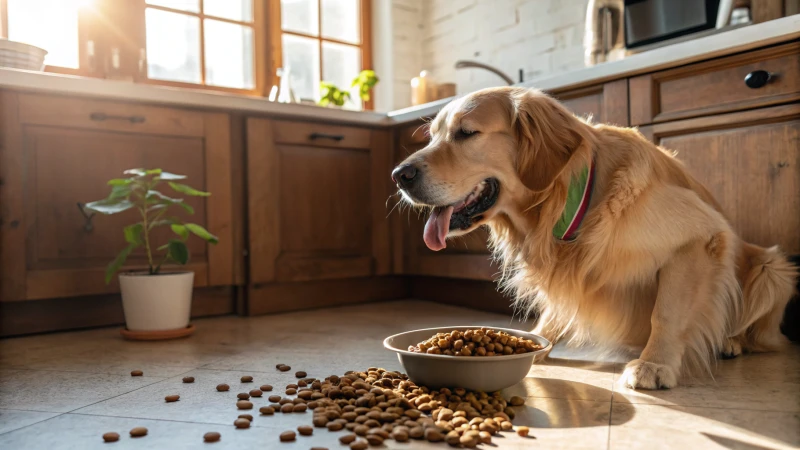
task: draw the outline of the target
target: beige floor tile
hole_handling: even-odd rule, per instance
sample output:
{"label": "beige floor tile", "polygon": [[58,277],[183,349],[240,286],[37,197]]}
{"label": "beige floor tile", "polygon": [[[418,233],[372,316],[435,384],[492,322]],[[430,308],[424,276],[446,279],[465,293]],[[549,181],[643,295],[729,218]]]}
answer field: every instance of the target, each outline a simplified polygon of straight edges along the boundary
{"label": "beige floor tile", "polygon": [[744,355],[732,360],[720,361],[712,379],[708,376],[682,380],[678,387],[670,390],[632,390],[624,387],[619,380],[622,368],[618,371],[613,402],[724,408],[733,408],[793,412],[800,412],[800,346],[795,345],[783,352]]}
{"label": "beige floor tile", "polygon": [[59,413],[31,411],[0,409],[0,435],[21,428],[43,421],[58,415]]}
{"label": "beige floor tile", "polygon": [[0,370],[0,408],[31,410],[47,412],[66,412],[126,393],[159,381],[163,378],[145,376],[135,377],[118,375],[34,370]]}
{"label": "beige floor tile", "polygon": [[527,377],[520,383],[504,391],[504,395],[510,398],[511,396],[603,401],[611,401],[615,365],[610,363],[594,363],[562,359],[547,359],[545,363],[533,365],[530,370]]}
{"label": "beige floor tile", "polygon": [[613,408],[610,435],[610,449],[614,450],[647,448],[652,449],[721,449],[763,450],[768,449],[795,449],[800,447],[800,414],[793,413],[714,408],[701,408],[614,403]]}

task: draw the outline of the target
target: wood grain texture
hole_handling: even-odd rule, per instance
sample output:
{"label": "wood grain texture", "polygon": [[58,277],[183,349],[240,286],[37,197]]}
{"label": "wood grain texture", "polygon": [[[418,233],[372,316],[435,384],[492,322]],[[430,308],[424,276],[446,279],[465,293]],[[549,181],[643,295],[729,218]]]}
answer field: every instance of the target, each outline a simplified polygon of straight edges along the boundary
{"label": "wood grain texture", "polygon": [[752,21],[755,23],[760,23],[780,18],[784,16],[784,0],[751,0],[750,3]]}
{"label": "wood grain texture", "polygon": [[655,125],[651,127],[654,140],[666,148],[678,151],[678,156],[697,180],[704,184],[719,202],[734,229],[744,240],[763,246],[779,245],[787,253],[800,253],[800,157],[800,105],[785,106]]}
{"label": "wood grain texture", "polygon": [[317,255],[309,256],[283,255],[278,258],[276,266],[276,279],[281,282],[287,282],[308,281],[324,279],[357,278],[369,276],[373,273],[374,260],[372,256],[331,256]]}
{"label": "wood grain texture", "polygon": [[512,315],[514,311],[511,305],[513,300],[498,291],[496,283],[488,281],[455,279],[419,276],[409,277],[411,298],[425,300],[485,311]]}
{"label": "wood grain texture", "polygon": [[372,132],[370,159],[370,190],[371,194],[370,205],[372,212],[372,224],[371,228],[372,242],[372,254],[374,258],[374,274],[379,276],[391,274],[392,256],[390,229],[389,208],[391,191],[392,149],[390,131],[381,130]]}
{"label": "wood grain texture", "polygon": [[279,198],[280,174],[278,168],[278,155],[273,142],[272,123],[268,119],[248,118],[246,126],[247,138],[247,182],[249,255],[249,283],[267,283],[275,280],[275,263],[280,251],[280,235]]}
{"label": "wood grain texture", "polygon": [[384,300],[400,299],[409,297],[409,285],[403,277],[389,276],[387,277],[355,278],[336,280],[327,280],[299,283],[276,283],[259,286],[248,286],[249,307],[248,316],[294,311]]}
{"label": "wood grain texture", "polygon": [[331,148],[369,149],[371,144],[371,133],[369,129],[363,128],[342,126],[318,123],[276,121],[274,128],[274,142],[282,144],[291,144]]}
{"label": "wood grain texture", "polygon": [[601,104],[601,119],[603,123],[621,126],[628,126],[630,122],[628,83],[627,78],[603,84],[603,96]]}
{"label": "wood grain texture", "polygon": [[26,279],[25,261],[26,257],[25,236],[26,230],[24,200],[24,152],[22,142],[22,132],[18,114],[18,94],[0,90],[0,302],[21,300],[25,299]]}
{"label": "wood grain texture", "polygon": [[[749,109],[800,100],[800,43],[796,42],[775,47],[677,68],[631,79],[632,125],[640,125]],[[746,86],[744,79],[746,75],[757,70],[764,70],[773,74],[773,78],[764,87],[753,89]]]}
{"label": "wood grain texture", "polygon": [[[44,300],[22,302],[0,303],[0,337],[59,331],[92,327],[119,325],[125,324],[120,296],[116,294],[63,298],[52,298]],[[234,287],[218,287],[216,288],[196,288],[193,294],[191,314],[193,318],[229,314],[234,311]]]}
{"label": "wood grain texture", "polygon": [[245,285],[247,276],[246,256],[247,240],[247,221],[243,219],[247,217],[246,193],[247,185],[245,130],[245,119],[242,115],[233,114],[230,121],[231,127],[231,174],[230,181],[232,192],[232,204],[231,208],[233,232],[232,246],[233,264],[233,284],[240,286]]}
{"label": "wood grain texture", "polygon": [[208,230],[219,238],[219,242],[215,245],[207,244],[209,279],[209,284],[213,286],[230,285],[234,283],[234,244],[233,189],[231,175],[231,141],[230,118],[227,114],[217,113],[205,113],[205,172],[207,190],[212,193],[206,200]]}
{"label": "wood grain texture", "polygon": [[[26,124],[47,125],[76,128],[162,135],[197,137],[205,136],[203,113],[170,108],[128,103],[95,100],[84,98],[58,96],[38,94],[20,94],[19,112],[21,122]],[[105,120],[92,120],[91,114],[100,113],[110,116]],[[143,118],[143,123],[133,123],[127,119],[132,117]]]}

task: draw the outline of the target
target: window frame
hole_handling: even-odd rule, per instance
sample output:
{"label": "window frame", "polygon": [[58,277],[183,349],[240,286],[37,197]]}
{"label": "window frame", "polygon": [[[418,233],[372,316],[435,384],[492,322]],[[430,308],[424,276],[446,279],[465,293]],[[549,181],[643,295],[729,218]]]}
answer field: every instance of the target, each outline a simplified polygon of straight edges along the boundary
{"label": "window frame", "polygon": [[[105,76],[102,69],[91,73],[86,48],[88,41],[94,40],[97,55],[102,59],[111,43],[116,39],[122,38],[129,48],[122,49],[123,57],[132,58],[138,55],[138,49],[146,49],[146,33],[145,10],[149,8],[196,17],[200,19],[201,84],[141,77],[131,69],[122,75],[131,76],[137,83],[222,92],[262,97],[268,96],[272,86],[278,84],[277,71],[282,65],[282,55],[281,0],[253,0],[253,19],[252,23],[213,16],[204,14],[203,2],[199,1],[200,9],[198,13],[156,5],[148,5],[145,0],[134,0],[135,6],[128,5],[127,12],[135,11],[136,17],[127,16],[125,21],[110,21],[119,27],[114,31],[102,28],[96,19],[82,19],[78,27],[78,45],[79,65],[78,69],[46,65],[45,72],[101,78]],[[251,26],[253,30],[254,72],[255,85],[253,89],[243,89],[205,84],[205,18],[240,25]],[[321,43],[327,41],[357,47],[361,50],[361,70],[373,68],[371,22],[371,0],[360,0],[360,44],[355,44],[328,38],[306,36],[301,33],[287,32],[295,35],[315,38]],[[95,0],[95,9],[110,15],[121,15],[123,9],[116,0]],[[7,0],[0,0],[0,37],[8,37]],[[373,109],[374,101],[363,102],[363,110]],[[320,69],[322,69],[322,55],[320,51]],[[317,0],[318,6],[321,12],[321,0]]]}

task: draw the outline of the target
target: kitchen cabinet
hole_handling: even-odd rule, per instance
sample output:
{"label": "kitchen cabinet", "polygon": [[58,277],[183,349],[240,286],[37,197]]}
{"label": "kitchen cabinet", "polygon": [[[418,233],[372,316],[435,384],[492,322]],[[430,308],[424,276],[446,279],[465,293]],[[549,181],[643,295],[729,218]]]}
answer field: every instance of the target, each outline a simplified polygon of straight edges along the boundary
{"label": "kitchen cabinet", "polygon": [[390,193],[388,179],[391,169],[389,132],[384,130],[249,118],[247,124],[250,283],[256,285],[275,282],[297,282],[388,275],[391,270],[391,254],[386,202]]}
{"label": "kitchen cabinet", "polygon": [[677,156],[686,166],[690,173],[714,195],[734,229],[744,240],[763,246],[779,245],[787,253],[800,254],[800,148],[800,104],[791,104],[781,106],[671,122],[642,127],[641,131],[659,145],[677,152]]}
{"label": "kitchen cabinet", "polygon": [[591,118],[593,123],[605,123],[620,126],[629,126],[628,79],[623,79],[584,88],[560,91],[549,93],[576,115],[585,118]]}
{"label": "kitchen cabinet", "polygon": [[[3,302],[79,296],[119,292],[116,279],[109,286],[104,283],[105,267],[125,245],[121,228],[140,219],[133,210],[119,215],[95,217],[86,214],[80,205],[108,196],[107,180],[120,177],[125,169],[140,167],[156,168],[187,175],[189,184],[213,194],[207,198],[188,198],[187,202],[195,208],[195,214],[184,218],[200,224],[219,237],[219,244],[214,247],[195,239],[188,241],[191,259],[187,269],[195,271],[195,286],[226,286],[234,284],[231,195],[231,158],[229,119],[226,115],[94,100],[2,91],[0,95],[0,124],[2,131],[0,150],[2,221],[0,225],[0,264],[2,268],[1,294]],[[147,265],[143,248],[130,255],[124,270],[142,268]],[[156,242],[165,242],[169,230],[158,230],[154,235]]]}

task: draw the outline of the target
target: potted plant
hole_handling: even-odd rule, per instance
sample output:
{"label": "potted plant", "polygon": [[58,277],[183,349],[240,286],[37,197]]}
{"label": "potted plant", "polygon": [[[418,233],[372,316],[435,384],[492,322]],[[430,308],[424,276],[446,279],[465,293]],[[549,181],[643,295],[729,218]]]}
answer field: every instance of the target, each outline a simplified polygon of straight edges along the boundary
{"label": "potted plant", "polygon": [[[341,108],[351,97],[350,92],[341,89],[331,82],[323,81],[320,83],[321,97],[318,103],[321,106]],[[370,100],[370,90],[378,83],[379,79],[373,70],[363,70],[352,81],[351,88],[358,88],[358,94],[362,101],[366,102]]]}
{"label": "potted plant", "polygon": [[[215,245],[218,239],[199,224],[186,223],[171,213],[178,207],[192,215],[194,209],[181,198],[173,198],[162,193],[159,188],[165,185],[180,194],[205,197],[211,195],[176,181],[187,177],[156,169],[131,169],[124,172],[127,178],[110,179],[111,192],[107,198],[86,204],[85,209],[107,215],[122,213],[129,210],[137,211],[138,220],[122,229],[127,245],[107,267],[105,275],[107,285],[124,264],[132,251],[143,247],[147,258],[147,270],[119,273],[119,279],[127,330],[134,332],[159,332],[185,329],[189,326],[194,273],[190,271],[164,271],[164,265],[170,263],[187,264],[190,257],[186,242],[193,235]],[[152,230],[168,226],[175,235],[166,242],[154,242]]]}

